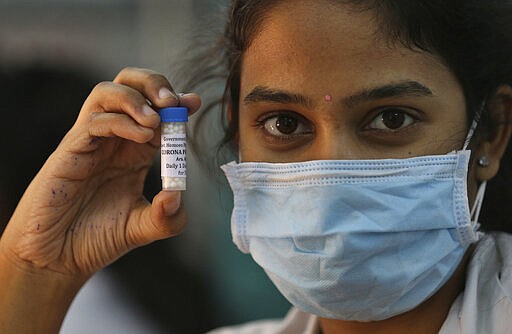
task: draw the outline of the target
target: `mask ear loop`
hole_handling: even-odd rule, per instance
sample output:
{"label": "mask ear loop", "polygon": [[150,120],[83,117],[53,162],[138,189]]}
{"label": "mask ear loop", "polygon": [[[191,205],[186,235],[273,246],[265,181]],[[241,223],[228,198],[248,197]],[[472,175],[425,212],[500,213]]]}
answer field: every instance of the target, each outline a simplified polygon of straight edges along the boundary
{"label": "mask ear loop", "polygon": [[[481,225],[478,220],[483,202],[487,181],[482,181],[478,189],[473,206],[470,211],[470,222],[472,227],[476,234],[476,241],[482,237],[484,233],[479,230]],[[467,150],[468,147],[473,137],[480,120],[481,116],[484,111],[486,107],[486,103],[487,99],[484,99],[479,108],[475,114],[463,146],[463,150]]]}
{"label": "mask ear loop", "polygon": [[486,99],[483,99],[485,100],[481,103],[480,107],[475,114],[471,125],[468,131],[468,133],[463,146],[462,150],[466,150],[468,147],[471,141],[472,140],[477,127],[480,121],[481,116],[485,109],[486,105]]}
{"label": "mask ear loop", "polygon": [[481,224],[478,221],[485,194],[486,186],[487,182],[483,181],[480,185],[477,192],[473,206],[470,212],[470,219],[471,225],[476,233],[476,240],[480,239],[484,233],[480,231]]}

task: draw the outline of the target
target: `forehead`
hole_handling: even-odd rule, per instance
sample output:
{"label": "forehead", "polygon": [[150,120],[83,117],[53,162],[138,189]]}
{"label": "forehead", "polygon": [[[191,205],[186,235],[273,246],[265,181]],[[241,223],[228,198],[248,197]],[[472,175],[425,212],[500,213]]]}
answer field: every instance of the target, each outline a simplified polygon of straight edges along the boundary
{"label": "forehead", "polygon": [[[281,2],[267,12],[258,32],[242,58],[242,93],[252,81],[269,81],[257,83],[261,85],[279,85],[283,88],[293,89],[297,86],[306,87],[314,85],[320,89],[327,89],[334,84],[339,88],[352,88],[356,86],[366,86],[373,81],[394,81],[418,78],[427,83],[432,80],[434,90],[443,88],[443,79],[454,79],[448,68],[435,56],[429,53],[407,48],[398,43],[391,43],[388,37],[380,32],[379,25],[372,11],[358,11],[352,6],[331,1],[317,1],[299,0]],[[438,88],[434,83],[441,84]]]}

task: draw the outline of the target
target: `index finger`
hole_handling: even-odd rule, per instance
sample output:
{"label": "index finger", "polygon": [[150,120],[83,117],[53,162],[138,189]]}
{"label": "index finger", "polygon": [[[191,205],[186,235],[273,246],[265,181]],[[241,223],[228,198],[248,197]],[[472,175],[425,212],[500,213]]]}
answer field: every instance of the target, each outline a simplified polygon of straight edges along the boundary
{"label": "index finger", "polygon": [[169,81],[163,75],[151,70],[131,67],[127,67],[120,71],[114,80],[114,82],[120,84],[128,86],[142,93],[156,108],[160,108],[173,106],[177,106],[179,102],[179,98]]}

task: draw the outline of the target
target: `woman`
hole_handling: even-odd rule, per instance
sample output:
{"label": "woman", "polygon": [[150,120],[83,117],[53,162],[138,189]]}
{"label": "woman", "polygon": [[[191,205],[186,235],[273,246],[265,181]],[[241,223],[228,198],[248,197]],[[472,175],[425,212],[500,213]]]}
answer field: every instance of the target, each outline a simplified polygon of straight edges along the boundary
{"label": "woman", "polygon": [[[233,237],[239,248],[253,256],[287,298],[297,307],[282,324],[270,323],[248,325],[233,331],[352,333],[504,333],[510,330],[512,277],[510,235],[503,233],[485,233],[486,221],[479,228],[478,217],[486,182],[496,176],[511,133],[510,118],[512,114],[511,7],[506,1],[234,1],[226,35],[229,72],[225,97],[227,117],[230,121],[226,139],[237,143],[241,163],[223,166],[234,192]],[[141,69],[124,69],[113,82],[98,85],[86,101],[75,124],[26,191],[0,242],[1,332],[56,332],[78,288],[95,272],[133,248],[180,232],[186,224],[186,214],[178,192],[160,192],[149,205],[141,196],[143,180],[158,147],[158,116],[154,109],[179,104],[195,112],[201,104],[197,95],[174,96],[171,85],[160,75]]]}

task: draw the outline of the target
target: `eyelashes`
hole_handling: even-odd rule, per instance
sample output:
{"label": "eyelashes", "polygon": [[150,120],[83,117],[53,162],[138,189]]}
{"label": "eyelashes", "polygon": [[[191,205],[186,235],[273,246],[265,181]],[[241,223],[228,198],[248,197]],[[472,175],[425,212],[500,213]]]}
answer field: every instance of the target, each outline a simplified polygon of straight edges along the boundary
{"label": "eyelashes", "polygon": [[278,111],[263,115],[264,116],[257,119],[257,126],[268,135],[278,138],[286,138],[310,134],[314,132],[314,125],[304,117],[294,112],[286,111]]}
{"label": "eyelashes", "polygon": [[417,122],[418,118],[414,116],[402,109],[391,107],[393,108],[388,108],[379,112],[375,118],[371,121],[367,128],[368,129],[373,129],[381,131],[390,131],[395,132],[405,128]]}
{"label": "eyelashes", "polygon": [[[314,124],[309,120],[300,114],[292,111],[273,111],[275,112],[265,113],[256,120],[256,127],[260,129],[266,138],[273,138],[277,140],[290,140],[309,135],[314,134],[315,130]],[[380,136],[387,133],[395,135],[401,131],[406,129],[420,121],[417,112],[405,108],[395,107],[381,108],[372,112],[367,117],[369,121],[364,121],[361,130],[368,132],[375,131]]]}

